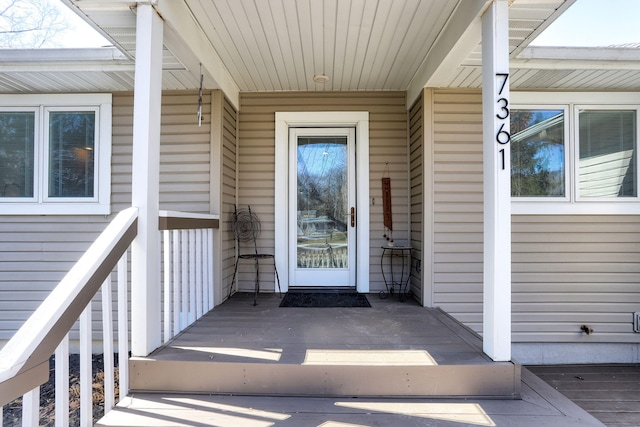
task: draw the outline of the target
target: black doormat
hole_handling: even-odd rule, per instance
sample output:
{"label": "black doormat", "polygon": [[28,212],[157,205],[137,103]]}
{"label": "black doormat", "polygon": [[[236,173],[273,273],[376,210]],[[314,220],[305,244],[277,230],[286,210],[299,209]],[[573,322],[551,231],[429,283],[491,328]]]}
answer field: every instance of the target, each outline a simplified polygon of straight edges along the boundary
{"label": "black doormat", "polygon": [[281,302],[280,307],[371,307],[366,295],[354,292],[287,292]]}

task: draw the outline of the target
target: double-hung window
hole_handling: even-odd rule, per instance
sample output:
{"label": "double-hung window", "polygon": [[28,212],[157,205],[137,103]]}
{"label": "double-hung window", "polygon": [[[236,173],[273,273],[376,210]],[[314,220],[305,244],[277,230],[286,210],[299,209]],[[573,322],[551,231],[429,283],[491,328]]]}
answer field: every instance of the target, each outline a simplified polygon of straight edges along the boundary
{"label": "double-hung window", "polygon": [[0,95],[0,213],[7,214],[110,214],[111,103],[111,94],[68,94],[64,95]]}
{"label": "double-hung window", "polygon": [[640,213],[638,162],[640,98],[631,94],[545,93],[531,93],[513,92],[511,115],[511,190],[514,213]]}

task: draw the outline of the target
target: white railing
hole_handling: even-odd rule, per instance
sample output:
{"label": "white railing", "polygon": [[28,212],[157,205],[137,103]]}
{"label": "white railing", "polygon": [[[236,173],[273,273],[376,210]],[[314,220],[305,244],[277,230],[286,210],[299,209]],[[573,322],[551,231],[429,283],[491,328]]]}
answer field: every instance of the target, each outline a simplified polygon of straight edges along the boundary
{"label": "white railing", "polygon": [[[92,352],[95,342],[92,332],[92,300],[101,288],[102,320],[102,347],[104,366],[104,410],[105,414],[116,405],[116,371],[118,375],[118,398],[128,395],[129,321],[128,317],[129,271],[127,251],[137,232],[137,209],[130,208],[119,213],[71,270],[0,352],[0,427],[2,426],[2,406],[22,396],[22,423],[24,427],[38,426],[40,421],[40,387],[49,379],[49,359],[55,351],[55,425],[67,427],[69,423],[70,392],[69,375],[69,332],[79,319],[79,341],[80,369],[79,378],[80,426],[90,426],[94,424]],[[219,228],[217,216],[168,212],[161,212],[159,220],[163,241],[163,282],[163,317],[165,342],[213,308],[214,303],[213,256],[213,229]],[[113,277],[117,281],[116,304],[113,303]],[[114,353],[118,354],[118,370],[115,369]],[[114,336],[114,322],[117,318],[117,340]]]}
{"label": "white railing", "polygon": [[204,315],[214,307],[214,257],[213,251],[214,229],[218,228],[218,217],[211,215],[160,211],[160,228],[162,235],[163,267],[163,341],[166,342]]}

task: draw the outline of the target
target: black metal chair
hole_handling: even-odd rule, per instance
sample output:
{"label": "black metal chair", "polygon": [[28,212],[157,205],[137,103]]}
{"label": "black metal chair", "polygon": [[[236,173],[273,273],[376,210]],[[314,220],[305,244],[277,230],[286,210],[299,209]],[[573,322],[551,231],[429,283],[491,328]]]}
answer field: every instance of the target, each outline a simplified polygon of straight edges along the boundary
{"label": "black metal chair", "polygon": [[[260,288],[259,275],[259,260],[272,259],[277,282],[278,290],[281,293],[280,281],[276,267],[274,254],[258,252],[257,243],[257,239],[261,230],[261,224],[259,219],[255,213],[251,211],[251,207],[237,209],[234,205],[234,219],[232,227],[237,243],[238,254],[236,259],[233,277],[229,290],[229,298],[231,295],[237,274],[239,260],[253,260],[255,265],[256,274],[255,278],[254,301],[253,306],[257,305],[257,296]],[[253,243],[253,252],[243,252],[242,244]]]}

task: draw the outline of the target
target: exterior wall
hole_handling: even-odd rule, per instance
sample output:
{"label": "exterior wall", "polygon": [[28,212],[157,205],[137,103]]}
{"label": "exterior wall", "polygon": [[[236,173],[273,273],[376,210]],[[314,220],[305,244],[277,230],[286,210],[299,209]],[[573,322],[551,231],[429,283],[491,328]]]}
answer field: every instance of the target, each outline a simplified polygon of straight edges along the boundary
{"label": "exterior wall", "polygon": [[422,265],[424,242],[423,232],[424,224],[424,175],[424,117],[424,97],[420,96],[409,111],[409,161],[410,183],[410,236],[412,251],[413,265],[419,268],[411,268],[411,291],[419,302],[424,303],[423,294],[423,282],[424,282]]}
{"label": "exterior wall", "polygon": [[[407,129],[406,97],[404,92],[316,92],[296,93],[263,93],[241,94],[238,158],[238,203],[243,206],[250,204],[262,220],[262,233],[258,246],[267,251],[274,251],[274,195],[275,111],[368,111],[370,115],[370,174],[369,187],[371,200],[370,213],[370,288],[372,293],[384,289],[384,284],[380,271],[381,246],[385,243],[383,228],[381,179],[388,161],[388,174],[391,179],[393,211],[394,237],[397,243],[408,243],[409,220],[408,216]],[[240,289],[247,290],[253,289],[252,268],[245,263],[240,279]],[[273,272],[265,268],[263,287],[273,289]]]}
{"label": "exterior wall", "polygon": [[433,270],[433,306],[439,306],[478,332],[482,330],[483,248],[482,121],[481,96],[479,91],[467,92],[438,90],[433,92],[433,104],[434,126],[433,135],[434,177],[433,202],[434,206],[433,245],[434,249]]}
{"label": "exterior wall", "polygon": [[[607,362],[640,361],[640,335],[632,332],[632,313],[640,310],[640,291],[638,284],[640,268],[640,219],[637,215],[512,215],[512,295],[514,358],[526,358],[527,363]],[[434,90],[432,106],[434,113],[434,306],[439,306],[478,332],[482,333],[482,271],[483,247],[482,126],[481,93],[477,91]],[[614,346],[572,346],[585,343],[624,345],[624,359],[607,353]],[[595,332],[588,336],[579,330],[585,323]]]}
{"label": "exterior wall", "polygon": [[103,216],[93,217],[56,216],[49,217],[32,216],[0,216],[0,346],[6,342],[40,304],[105,227],[108,221]]}
{"label": "exterior wall", "polygon": [[[203,119],[202,126],[198,127],[196,116],[198,97],[197,92],[166,92],[162,98],[160,190],[160,209],[178,211],[202,213],[210,213],[210,167],[209,163],[210,153],[210,107],[211,103],[210,94],[203,94]],[[133,92],[113,94],[113,142],[112,165],[112,212],[116,213],[125,208],[131,206],[131,179],[133,112]]]}
{"label": "exterior wall", "polygon": [[[41,216],[0,216],[0,347],[8,340],[69,270],[118,212],[131,205],[131,179],[133,112],[133,93],[113,93],[112,172],[111,216],[73,216],[69,215]],[[210,213],[210,167],[209,163],[210,143],[210,94],[205,94],[203,102],[203,122],[201,128],[196,124],[197,92],[168,92],[163,95],[161,143],[160,209],[205,213]],[[102,331],[97,320],[93,331],[97,338]],[[99,319],[99,304],[94,304],[94,319]]]}
{"label": "exterior wall", "polygon": [[[514,342],[564,342],[597,343],[607,342],[626,343],[640,343],[640,334],[633,332],[632,313],[640,310],[640,217],[627,215],[553,215],[545,216],[519,215],[512,219],[513,285],[514,331]],[[591,327],[595,332],[588,336],[579,329],[583,324]]]}
{"label": "exterior wall", "polygon": [[220,231],[222,234],[222,254],[223,280],[225,284],[222,289],[223,293],[223,298],[227,296],[229,292],[229,288],[232,278],[235,262],[236,244],[234,235],[232,231],[232,222],[233,218],[231,214],[236,203],[237,145],[237,112],[228,100],[224,98],[223,119],[222,168],[222,209],[220,215]]}

